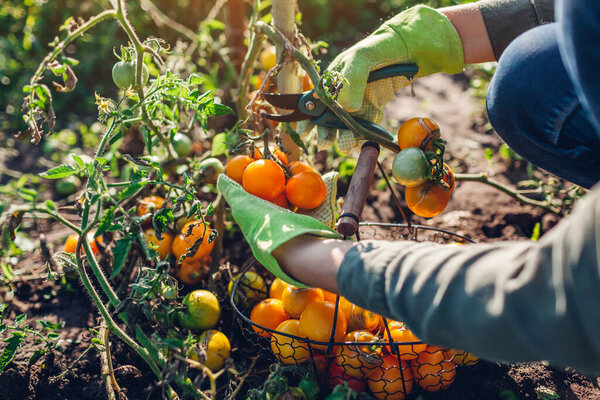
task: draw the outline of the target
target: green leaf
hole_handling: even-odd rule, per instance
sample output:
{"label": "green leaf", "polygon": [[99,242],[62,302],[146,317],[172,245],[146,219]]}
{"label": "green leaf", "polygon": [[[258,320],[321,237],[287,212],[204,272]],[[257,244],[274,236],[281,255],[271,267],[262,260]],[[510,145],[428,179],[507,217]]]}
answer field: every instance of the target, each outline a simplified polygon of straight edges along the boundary
{"label": "green leaf", "polygon": [[488,160],[492,160],[493,156],[493,152],[490,148],[486,148],[485,151],[485,158]]}
{"label": "green leaf", "polygon": [[169,208],[162,208],[155,212],[152,220],[153,226],[156,232],[159,239],[159,241],[162,237],[161,233],[165,231],[167,227],[170,222],[174,221],[174,217],[173,210]]}
{"label": "green leaf", "polygon": [[28,365],[30,366],[36,363],[46,352],[46,350],[44,349],[37,349],[31,356],[29,360]]}
{"label": "green leaf", "polygon": [[60,166],[52,168],[40,174],[43,177],[49,179],[58,179],[66,177],[70,177],[73,173],[77,171],[77,169],[71,165],[65,164]]}
{"label": "green leaf", "polygon": [[16,317],[14,322],[17,326],[21,324],[26,320],[27,316],[26,314],[21,314]]}
{"label": "green leaf", "polygon": [[220,116],[229,114],[233,114],[233,110],[229,107],[225,105],[221,104],[214,103],[210,104],[207,104],[204,109],[205,112],[207,116]]}
{"label": "green leaf", "polygon": [[120,201],[121,201],[130,197],[135,194],[139,190],[145,186],[147,182],[143,181],[145,182],[141,182],[133,183],[130,185],[124,190],[120,192],[118,196],[119,200]]}
{"label": "green leaf", "polygon": [[109,230],[109,229],[112,225],[115,218],[114,207],[114,205],[106,210],[99,223],[99,225],[96,231],[95,237],[101,236],[103,234]]}
{"label": "green leaf", "polygon": [[110,279],[112,279],[119,274],[122,269],[124,265],[132,245],[133,239],[129,236],[118,240],[117,239],[115,247],[113,251],[114,256],[113,265],[113,270],[111,274]]}
{"label": "green leaf", "polygon": [[56,208],[55,203],[51,200],[47,200],[45,203],[47,208],[52,211],[56,210]]}
{"label": "green leaf", "polygon": [[5,311],[8,307],[8,305],[3,303],[0,303],[0,318],[4,316],[4,313]]}
{"label": "green leaf", "polygon": [[553,390],[549,388],[544,386],[541,386],[535,389],[535,391],[538,399],[541,400],[553,400],[560,399],[560,395],[559,395]]}
{"label": "green leaf", "polygon": [[188,84],[191,85],[197,85],[201,84],[204,80],[204,78],[194,73],[188,77]]}
{"label": "green leaf", "polygon": [[228,147],[226,140],[226,133],[224,132],[220,132],[222,133],[217,134],[213,137],[211,155],[213,157],[221,155],[226,154]]}
{"label": "green leaf", "polygon": [[100,339],[96,338],[92,338],[91,341],[92,343],[100,346],[104,346],[104,344]]}
{"label": "green leaf", "polygon": [[0,355],[0,375],[6,367],[13,359],[16,353],[20,348],[25,339],[22,335],[15,335],[13,332],[13,336],[9,338],[4,340],[7,344]]}
{"label": "green leaf", "polygon": [[536,222],[536,223],[534,226],[532,234],[530,238],[530,240],[534,241],[538,241],[540,237],[541,233],[541,226],[540,222]]}
{"label": "green leaf", "polygon": [[285,123],[285,130],[286,132],[294,142],[297,145],[304,150],[305,154],[308,154],[308,151],[304,143],[301,139],[298,133],[294,131],[291,127],[289,123]]}

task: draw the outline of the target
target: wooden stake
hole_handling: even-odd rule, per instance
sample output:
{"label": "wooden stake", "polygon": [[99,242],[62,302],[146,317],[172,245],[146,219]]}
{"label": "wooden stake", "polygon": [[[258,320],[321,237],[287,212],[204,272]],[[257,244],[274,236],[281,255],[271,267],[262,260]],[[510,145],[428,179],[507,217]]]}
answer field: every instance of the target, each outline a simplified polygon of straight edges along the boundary
{"label": "wooden stake", "polygon": [[[273,0],[272,7],[273,25],[293,43],[297,46],[294,39],[296,35],[295,12],[295,0]],[[284,66],[277,76],[278,93],[299,93],[301,90],[300,80],[298,77],[298,65],[295,61]],[[282,143],[286,150],[292,152],[288,156],[289,161],[295,161],[299,159],[300,149],[287,134],[282,134]],[[280,60],[280,51],[278,48],[277,55],[277,59]]]}

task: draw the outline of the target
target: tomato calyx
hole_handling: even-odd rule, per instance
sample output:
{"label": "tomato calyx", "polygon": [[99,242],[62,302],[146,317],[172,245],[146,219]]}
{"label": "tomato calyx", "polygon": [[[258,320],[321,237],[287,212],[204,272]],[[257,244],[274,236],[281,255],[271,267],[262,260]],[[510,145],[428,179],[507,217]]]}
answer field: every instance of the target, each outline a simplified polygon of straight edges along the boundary
{"label": "tomato calyx", "polygon": [[422,118],[418,118],[419,123],[423,129],[427,134],[423,140],[421,142],[420,148],[422,149],[426,149],[427,145],[431,142],[436,140],[440,140],[440,136],[441,136],[439,127],[433,130],[429,128],[429,127]]}

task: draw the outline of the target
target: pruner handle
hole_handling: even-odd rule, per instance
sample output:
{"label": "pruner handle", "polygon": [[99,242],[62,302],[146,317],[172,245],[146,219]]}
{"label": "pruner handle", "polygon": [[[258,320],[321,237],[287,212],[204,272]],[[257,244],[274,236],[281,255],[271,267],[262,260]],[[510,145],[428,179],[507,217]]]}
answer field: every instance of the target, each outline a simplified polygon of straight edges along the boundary
{"label": "pruner handle", "polygon": [[345,197],[342,212],[338,221],[337,227],[337,231],[345,237],[353,236],[358,231],[359,223],[371,185],[380,149],[377,143],[369,141],[362,146],[355,170],[350,182],[349,188]]}

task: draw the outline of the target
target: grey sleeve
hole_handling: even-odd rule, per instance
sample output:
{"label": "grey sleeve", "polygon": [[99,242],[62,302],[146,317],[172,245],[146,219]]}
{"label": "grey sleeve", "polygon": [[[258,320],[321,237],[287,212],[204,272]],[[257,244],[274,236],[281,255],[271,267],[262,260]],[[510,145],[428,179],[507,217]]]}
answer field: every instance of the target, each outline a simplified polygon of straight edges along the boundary
{"label": "grey sleeve", "polygon": [[573,212],[537,242],[521,241],[453,246],[430,243],[371,241],[361,241],[347,253],[336,276],[341,294],[354,303],[392,319],[403,321],[425,342],[441,346],[463,349],[490,360],[513,362],[547,360],[552,364],[563,367],[570,366],[583,373],[600,374],[600,258],[600,185],[581,200]]}
{"label": "grey sleeve", "polygon": [[478,4],[483,16],[494,53],[497,60],[507,46],[519,35],[527,30],[546,23],[554,22],[554,0],[480,0]]}

